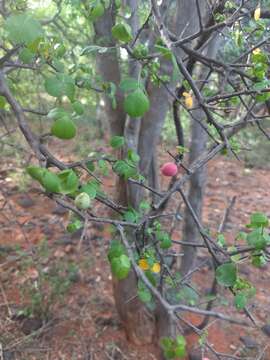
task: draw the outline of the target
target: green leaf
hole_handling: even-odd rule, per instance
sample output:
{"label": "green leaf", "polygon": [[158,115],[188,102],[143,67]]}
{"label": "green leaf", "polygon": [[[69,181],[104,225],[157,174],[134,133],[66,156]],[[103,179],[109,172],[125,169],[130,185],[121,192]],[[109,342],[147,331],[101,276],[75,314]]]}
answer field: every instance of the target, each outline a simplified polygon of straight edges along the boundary
{"label": "green leaf", "polygon": [[222,247],[224,247],[226,244],[225,236],[224,235],[220,233],[219,235],[218,233],[217,240],[217,244]]}
{"label": "green leaf", "polygon": [[184,337],[179,335],[179,336],[176,337],[175,355],[175,357],[185,357],[186,355],[186,341]]}
{"label": "green leaf", "polygon": [[58,46],[56,46],[55,51],[56,51],[55,54],[57,58],[62,58],[66,52],[66,48],[64,44],[58,44]]}
{"label": "green leaf", "polygon": [[[145,273],[146,276],[152,285],[155,287],[157,286],[157,281],[155,275],[153,274],[151,270],[146,270]],[[147,258],[147,261],[150,266],[153,266],[155,262],[155,260],[150,261],[152,260],[149,258]]]}
{"label": "green leaf", "polygon": [[127,79],[123,79],[120,83],[120,88],[123,92],[127,92],[131,91],[136,90],[141,86],[137,79],[131,78],[125,78]]}
{"label": "green leaf", "polygon": [[246,240],[247,236],[247,234],[245,232],[241,231],[237,234],[237,235],[235,239],[236,240]]}
{"label": "green leaf", "polygon": [[54,68],[55,68],[57,72],[62,73],[64,73],[65,67],[64,63],[55,58],[53,59],[52,60],[52,64]]}
{"label": "green leaf", "polygon": [[5,97],[1,96],[0,97],[0,109],[4,109],[6,104],[6,101]]}
{"label": "green leaf", "polygon": [[55,120],[59,118],[66,117],[70,116],[69,115],[63,108],[54,108],[52,109],[51,109],[47,115],[48,118],[51,119]]}
{"label": "green leaf", "polygon": [[111,262],[111,268],[113,275],[115,275],[117,279],[121,280],[126,278],[128,276],[131,266],[131,264],[129,259],[126,254],[122,254],[122,255],[118,257],[114,257]]}
{"label": "green leaf", "polygon": [[81,55],[81,56],[86,55],[93,53],[96,53],[97,52],[101,54],[105,53],[110,49],[106,47],[103,47],[95,45],[91,45],[86,47],[82,50]]}
{"label": "green leaf", "polygon": [[247,227],[251,228],[255,228],[266,227],[269,225],[269,221],[267,215],[263,214],[265,213],[255,212],[257,213],[253,213],[250,218],[250,224],[247,225]]}
{"label": "green leaf", "polygon": [[189,305],[193,306],[197,303],[198,303],[199,298],[197,292],[193,289],[190,287],[185,285],[178,293],[177,295],[177,299]]}
{"label": "green leaf", "polygon": [[76,101],[72,103],[72,107],[76,114],[80,116],[81,115],[84,113],[84,108],[80,101]]}
{"label": "green leaf", "polygon": [[236,296],[235,294],[234,301],[235,307],[240,310],[244,309],[248,302],[248,298],[247,297],[243,292],[239,292]]}
{"label": "green leaf", "polygon": [[152,295],[150,291],[143,282],[139,280],[138,285],[138,295],[139,299],[144,303],[148,303],[151,302],[152,298]]}
{"label": "green leaf", "polygon": [[148,111],[150,107],[150,103],[148,98],[146,94],[141,89],[137,89],[131,93],[125,98],[124,103],[124,109],[127,114],[131,117],[141,117]]}
{"label": "green leaf", "polygon": [[95,184],[96,183],[94,183],[90,181],[91,182],[89,182],[81,187],[81,191],[87,193],[91,199],[94,199],[96,197],[97,193],[97,188]]}
{"label": "green leaf", "polygon": [[266,231],[263,230],[263,228],[257,228],[251,232],[247,235],[247,241],[249,245],[254,247],[257,249],[263,249],[267,246],[266,245],[270,243],[270,238]]}
{"label": "green leaf", "polygon": [[114,2],[116,9],[119,9],[120,8],[122,4],[122,0],[115,0]]}
{"label": "green leaf", "polygon": [[[231,260],[232,262],[237,263],[241,258],[241,254],[237,254],[232,256],[231,255]],[[226,249],[230,252],[234,252],[237,251],[237,247],[233,246],[231,246]]]}
{"label": "green leaf", "polygon": [[164,355],[166,359],[174,359],[175,357],[175,350],[172,348],[168,348],[170,349],[165,349],[164,351]]}
{"label": "green leaf", "polygon": [[167,337],[162,338],[160,344],[166,358],[169,359],[176,359],[181,358],[186,356],[186,341],[184,337],[182,336],[177,336],[175,340],[171,338]]}
{"label": "green leaf", "polygon": [[176,146],[177,151],[179,154],[180,155],[184,155],[184,154],[189,152],[189,149],[183,146],[177,145],[179,146]]}
{"label": "green leaf", "polygon": [[135,177],[137,174],[137,169],[126,162],[128,161],[123,160],[120,160],[116,161],[113,167],[113,171],[120,176],[127,180],[127,179],[131,177]]}
{"label": "green leaf", "polygon": [[238,277],[233,287],[234,290],[236,291],[240,290],[249,289],[251,288],[251,284],[246,280],[240,277]]}
{"label": "green leaf", "polygon": [[151,302],[152,298],[150,291],[147,289],[143,290],[138,290],[138,296],[140,300],[144,303],[147,303]]}
{"label": "green leaf", "polygon": [[216,276],[217,282],[221,285],[226,286],[224,287],[229,287],[233,286],[237,279],[237,272],[236,265],[233,263],[226,263],[224,264],[219,266],[216,270]]}
{"label": "green leaf", "polygon": [[115,136],[111,138],[110,143],[111,147],[115,149],[121,148],[125,143],[125,140],[123,136]]}
{"label": "green leaf", "polygon": [[46,169],[41,167],[35,166],[28,166],[26,169],[27,173],[34,179],[40,182],[41,184],[43,176],[45,175]]}
{"label": "green leaf", "polygon": [[184,336],[178,335],[176,338],[176,344],[179,346],[185,347],[186,345],[186,340]]}
{"label": "green leaf", "polygon": [[150,205],[147,201],[142,201],[141,203],[140,201],[139,208],[143,213],[144,213],[149,210],[150,210],[151,206]]}
{"label": "green leaf", "polygon": [[85,165],[86,165],[87,169],[92,172],[95,170],[95,165],[93,161],[87,161]]}
{"label": "green leaf", "polygon": [[76,127],[72,120],[70,118],[66,117],[60,117],[62,118],[58,118],[53,124],[51,128],[51,131],[52,135],[53,135],[60,139],[67,140],[71,139],[76,136]]}
{"label": "green leaf", "polygon": [[26,169],[27,173],[34,179],[38,181],[47,191],[57,193],[61,191],[61,182],[57,174],[54,173],[44,168],[37,166],[28,166]]}
{"label": "green leaf", "polygon": [[164,349],[168,349],[172,347],[173,345],[173,339],[172,339],[168,337],[163,337],[160,342],[161,347]]}
{"label": "green leaf", "polygon": [[267,64],[268,62],[268,58],[266,54],[262,52],[258,52],[260,53],[252,53],[251,58],[253,63],[257,64],[262,63],[263,63]]}
{"label": "green leaf", "polygon": [[45,189],[46,191],[54,193],[59,193],[61,188],[61,185],[59,177],[55,173],[48,171],[50,170],[45,170],[44,174],[42,178],[41,183]]}
{"label": "green leaf", "polygon": [[256,96],[255,98],[257,102],[264,102],[270,98],[270,93],[268,92],[264,92],[266,93],[262,93],[257,95]]}
{"label": "green leaf", "polygon": [[78,220],[76,220],[72,222],[67,225],[67,231],[70,233],[72,233],[82,228],[83,225],[81,221],[77,219]]}
{"label": "green leaf", "polygon": [[146,45],[143,44],[140,44],[136,45],[133,49],[133,56],[137,58],[138,59],[142,59],[148,55],[148,49]]}
{"label": "green leaf", "polygon": [[120,23],[118,24],[117,24],[112,27],[112,34],[115,39],[120,41],[126,43],[130,42],[132,39],[132,34],[131,29],[129,25],[125,23]]}
{"label": "green leaf", "polygon": [[13,15],[9,16],[5,22],[4,26],[8,34],[8,39],[16,44],[29,44],[33,42],[38,38],[43,37],[43,30],[40,23],[28,13],[21,13],[23,14]]}
{"label": "green leaf", "polygon": [[157,240],[161,241],[160,242],[160,248],[163,249],[167,249],[171,247],[172,245],[172,241],[170,236],[167,232],[163,231],[158,231],[156,234]]}
{"label": "green leaf", "polygon": [[28,48],[24,48],[24,50],[23,48],[19,54],[19,59],[23,62],[21,63],[27,64],[31,63],[34,59],[35,57],[35,53],[34,53],[30,50]]}
{"label": "green leaf", "polygon": [[204,329],[202,334],[198,340],[198,344],[202,347],[204,347],[207,341],[208,333],[207,329]]}
{"label": "green leaf", "polygon": [[130,208],[129,210],[124,212],[123,217],[125,221],[135,223],[138,221],[139,215],[134,209]]}
{"label": "green leaf", "polygon": [[265,266],[267,264],[267,260],[264,254],[258,253],[260,254],[255,254],[257,253],[253,254],[252,255],[252,265],[259,268]]}
{"label": "green leaf", "polygon": [[101,158],[98,162],[98,166],[102,172],[104,176],[107,176],[108,174],[108,166],[106,161],[102,159]]}
{"label": "green leaf", "polygon": [[75,84],[73,79],[68,75],[60,73],[58,73],[54,76],[46,79],[45,82],[45,88],[48,94],[54,97],[61,97],[65,95],[72,101],[73,101],[75,93]]}
{"label": "green leaf", "polygon": [[172,54],[171,49],[170,51],[167,47],[160,45],[156,44],[155,47],[156,50],[162,54],[166,60],[171,60],[172,58]]}
{"label": "green leaf", "polygon": [[109,251],[108,254],[108,258],[110,262],[114,259],[112,258],[117,258],[124,254],[125,254],[125,249],[121,242],[117,240],[113,240],[110,245]]}
{"label": "green leaf", "polygon": [[132,149],[128,149],[127,156],[130,161],[134,163],[138,163],[140,160],[140,156]]}
{"label": "green leaf", "polygon": [[27,48],[33,53],[37,54],[39,49],[39,48],[42,38],[36,38],[34,41],[28,44],[27,43]]}
{"label": "green leaf", "polygon": [[77,191],[79,184],[79,180],[75,172],[71,169],[66,169],[68,170],[64,170],[59,173],[58,174],[61,184],[61,193],[66,194],[75,193],[73,192]]}

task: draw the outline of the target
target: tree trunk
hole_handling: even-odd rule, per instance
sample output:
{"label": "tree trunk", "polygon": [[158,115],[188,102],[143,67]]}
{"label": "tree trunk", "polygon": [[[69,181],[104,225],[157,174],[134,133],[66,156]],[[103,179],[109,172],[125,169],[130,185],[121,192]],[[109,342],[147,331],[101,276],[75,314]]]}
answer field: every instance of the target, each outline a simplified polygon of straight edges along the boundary
{"label": "tree trunk", "polygon": [[[202,215],[203,197],[206,179],[206,167],[204,167],[199,170],[191,177],[188,198],[191,205],[199,219],[201,219]],[[190,157],[190,164],[205,150],[208,137],[206,132],[202,128],[198,122],[192,121],[192,135]],[[200,236],[196,225],[187,208],[185,210],[184,218],[183,241],[199,242]],[[181,259],[181,263],[180,272],[183,277],[192,267],[196,258],[197,248],[189,246],[182,246],[182,248],[184,255]],[[197,119],[203,120],[204,114],[199,110],[193,113]]]}
{"label": "tree trunk", "polygon": [[[104,97],[106,115],[109,120],[111,134],[124,135],[128,147],[138,152],[140,156],[140,171],[152,186],[158,186],[156,150],[167,111],[169,107],[169,95],[167,89],[163,86],[158,87],[148,80],[146,86],[151,106],[147,114],[141,119],[131,119],[126,116],[123,110],[123,96],[118,89],[116,93],[117,109],[112,108],[110,99]],[[169,320],[168,315],[158,303],[154,314],[149,312],[146,307],[142,305],[137,296],[137,278],[132,270],[127,278],[121,281],[113,280],[113,287],[116,306],[129,340],[138,345],[148,344],[154,342],[158,342],[161,336],[175,336],[176,328]],[[190,17],[195,5],[195,0],[180,0],[176,3],[177,9],[177,16],[170,22],[172,31],[176,34],[180,34],[184,30],[186,37],[196,30],[196,17]],[[100,73],[106,82],[113,82],[118,88],[121,72],[118,53],[114,50],[99,55],[97,61]],[[96,39],[101,46],[115,46],[111,34],[111,28],[114,24],[115,19],[114,8],[110,7],[105,13],[95,24]],[[142,188],[136,185],[126,184],[120,180],[116,190],[119,195],[118,199],[124,205],[129,205],[136,209],[144,196],[144,192]],[[138,16],[137,12],[138,0],[127,0],[132,15],[129,21],[134,35],[138,29]],[[172,62],[163,60],[161,65],[163,74],[172,75]],[[134,66],[134,62],[130,61],[129,66],[129,76],[137,77],[138,72],[138,65]],[[127,234],[130,240],[134,240],[134,234],[131,232]],[[172,81],[168,86],[173,90],[174,86]],[[183,51],[179,49],[179,53],[183,56]],[[190,19],[187,26],[186,19]]]}
{"label": "tree trunk", "polygon": [[130,271],[129,276],[125,279],[120,281],[116,280],[113,280],[113,285],[115,304],[121,321],[126,333],[128,340],[139,346],[151,344],[153,343],[155,334],[155,322],[154,315],[142,304],[137,295],[137,278],[134,271]]}
{"label": "tree trunk", "polygon": [[[189,162],[192,163],[205,150],[207,145],[208,135],[199,123],[200,122],[204,123],[205,117],[204,112],[200,109],[199,109],[192,112],[194,117],[199,121],[192,120],[190,154]],[[196,172],[196,173],[192,175],[190,179],[188,199],[199,220],[202,218],[203,199],[207,175],[207,167],[203,167]],[[190,214],[189,210],[186,207],[184,217],[183,240],[186,242],[200,242],[200,234],[195,223]],[[192,268],[196,259],[197,251],[197,247],[187,246],[182,246],[182,248],[184,255],[181,259],[180,271],[183,277]],[[206,56],[211,57],[215,57],[220,39],[216,36],[209,44],[206,50]],[[201,76],[198,78],[204,79],[203,75],[205,70],[203,66],[200,70]]]}

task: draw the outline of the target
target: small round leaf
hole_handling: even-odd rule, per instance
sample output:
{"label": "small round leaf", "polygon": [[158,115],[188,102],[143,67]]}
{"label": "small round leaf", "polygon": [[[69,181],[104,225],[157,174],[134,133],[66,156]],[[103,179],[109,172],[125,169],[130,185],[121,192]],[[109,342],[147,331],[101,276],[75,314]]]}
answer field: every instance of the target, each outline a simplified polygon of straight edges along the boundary
{"label": "small round leaf", "polygon": [[230,287],[234,285],[237,279],[237,272],[236,265],[233,263],[226,263],[224,264],[219,266],[216,270],[216,278],[218,283],[226,287]]}
{"label": "small round leaf", "polygon": [[116,278],[120,280],[124,279],[128,276],[131,266],[131,264],[129,258],[124,254],[123,254],[119,257],[114,257],[111,262],[111,267],[113,275],[115,275]]}
{"label": "small round leaf", "polygon": [[121,23],[114,25],[112,29],[112,34],[115,39],[125,43],[127,43],[132,40],[132,34],[131,29],[129,25],[125,23]]}

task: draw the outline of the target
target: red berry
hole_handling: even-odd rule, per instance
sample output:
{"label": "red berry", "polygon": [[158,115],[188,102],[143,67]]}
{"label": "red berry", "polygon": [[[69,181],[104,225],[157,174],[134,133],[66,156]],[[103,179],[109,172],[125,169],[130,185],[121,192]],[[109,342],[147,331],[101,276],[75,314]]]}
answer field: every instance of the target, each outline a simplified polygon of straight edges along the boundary
{"label": "red berry", "polygon": [[170,162],[163,164],[163,166],[161,167],[161,171],[164,176],[166,176],[171,177],[176,175],[178,171],[178,169],[177,165],[171,162]]}

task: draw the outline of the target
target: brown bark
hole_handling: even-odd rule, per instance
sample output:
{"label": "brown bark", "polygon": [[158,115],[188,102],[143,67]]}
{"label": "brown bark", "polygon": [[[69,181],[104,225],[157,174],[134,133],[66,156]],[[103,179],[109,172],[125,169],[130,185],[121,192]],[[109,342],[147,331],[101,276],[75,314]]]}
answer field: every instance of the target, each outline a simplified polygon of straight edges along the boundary
{"label": "brown bark", "polygon": [[[111,135],[116,134],[124,135],[128,147],[137,151],[140,156],[140,171],[155,188],[158,184],[157,171],[158,167],[156,155],[156,150],[165,118],[169,107],[170,99],[167,89],[163,86],[157,86],[148,80],[146,84],[151,106],[147,114],[141,119],[128,119],[123,111],[123,94],[117,90],[116,94],[117,108],[113,110],[110,99],[105,98],[105,111],[110,124]],[[158,342],[161,336],[173,336],[177,333],[175,326],[170,323],[168,315],[158,304],[154,314],[150,313],[137,297],[137,278],[132,270],[127,279],[120,281],[114,280],[113,285],[116,307],[127,334],[128,339],[138,345],[148,344],[153,341]],[[99,71],[105,81],[119,85],[121,73],[118,55],[115,50],[98,55],[97,63]],[[195,0],[178,0],[177,5],[177,15],[172,23],[172,30],[179,35],[185,28],[185,36],[194,31],[195,17],[189,17],[190,13],[194,8]],[[114,42],[111,36],[111,29],[115,20],[115,15],[111,8],[95,23],[95,28],[97,44],[104,46],[114,46]],[[119,194],[118,200],[124,205],[130,205],[136,209],[144,196],[143,189],[135,185],[126,185],[121,179],[116,187]],[[162,73],[172,74],[172,66],[170,62],[162,61]],[[137,15],[133,15],[130,22],[134,35],[138,28],[138,20]],[[138,66],[130,61],[129,74],[135,77],[138,73]],[[136,13],[138,0],[128,0],[129,6],[133,9],[132,14]],[[134,234],[128,234],[129,240],[134,241]],[[186,28],[186,18],[190,19],[189,24]],[[168,86],[174,88],[172,81]]]}
{"label": "brown bark", "polygon": [[[111,82],[118,86],[121,78],[120,73],[120,68],[117,49],[110,49],[106,52],[101,54],[97,54],[97,66],[99,73],[103,78],[105,82]],[[116,109],[113,108],[112,101],[108,96],[104,96],[105,110],[109,123],[111,135],[123,135],[126,117],[123,111],[123,105],[124,97],[118,87],[115,96],[117,105]],[[115,42],[111,34],[111,29],[115,21],[115,14],[113,8],[109,7],[106,11],[103,17],[96,21],[94,25],[95,31],[95,44],[106,47],[111,47],[115,46]]]}
{"label": "brown bark", "polygon": [[[190,180],[188,199],[199,220],[201,220],[202,216],[203,201],[207,172],[206,167],[203,167],[193,175]],[[199,123],[204,121],[205,115],[201,109],[193,111],[193,115],[199,122],[192,120],[192,128],[189,163],[192,163],[195,159],[199,157],[202,152],[205,151],[207,145],[208,135]],[[184,217],[183,240],[187,242],[200,242],[200,234],[193,219],[192,218],[188,209],[186,209]],[[187,246],[182,246],[182,248],[184,255],[181,259],[180,271],[183,277],[192,268],[196,259],[197,251],[197,247]],[[206,52],[207,56],[214,57],[216,54],[218,46],[218,38],[214,38],[207,47]],[[204,79],[204,66],[200,70],[200,78]]]}
{"label": "brown bark", "polygon": [[126,333],[128,340],[139,346],[151,344],[153,343],[155,334],[155,322],[154,315],[142,304],[137,295],[137,278],[133,270],[126,279],[120,281],[116,280],[113,281],[114,298],[117,310],[118,313]]}
{"label": "brown bark", "polygon": [[[152,343],[155,328],[154,323],[154,317],[140,301],[137,296],[137,278],[132,270],[127,279],[120,281],[114,279],[113,286],[115,302],[118,313],[127,335],[128,339],[136,345],[144,345]],[[140,120],[127,118],[123,110],[123,106],[124,96],[118,89],[116,94],[117,108],[113,109],[110,99],[104,97],[105,105],[105,111],[110,124],[110,129],[111,135],[124,135],[126,142],[126,149],[131,148],[137,151],[140,124]],[[116,51],[98,55],[97,61],[98,69],[104,80],[119,85],[121,79],[119,59]],[[111,28],[114,24],[114,11],[110,9],[95,25],[96,38],[99,44],[103,46],[115,46],[114,42],[111,36]],[[139,188],[128,185],[121,178],[116,185],[117,193],[117,201],[123,205],[130,205],[136,209],[140,201]],[[130,65],[130,76],[136,77],[139,71],[138,65],[133,62]],[[138,25],[137,13],[131,17],[131,25],[134,33],[137,31]],[[130,7],[135,10],[137,7],[137,1],[130,0]],[[131,240],[134,235],[130,232],[129,237]],[[126,151],[119,156],[124,156]]]}
{"label": "brown bark", "polygon": [[[206,178],[206,166],[192,176],[190,180],[190,185],[188,198],[190,203],[199,219],[202,217],[203,198],[205,186]],[[198,123],[193,121],[192,126],[192,139],[190,155],[190,164],[205,150],[208,136]],[[193,242],[199,242],[200,238],[200,235],[193,219],[190,214],[188,208],[185,211],[184,219],[183,240]],[[182,246],[182,248],[184,255],[181,259],[181,264],[180,271],[183,277],[192,267],[196,259],[197,249],[196,247],[186,246]],[[200,110],[198,115],[202,115]],[[197,118],[196,114],[194,114]]]}

